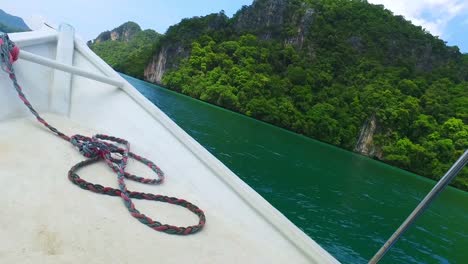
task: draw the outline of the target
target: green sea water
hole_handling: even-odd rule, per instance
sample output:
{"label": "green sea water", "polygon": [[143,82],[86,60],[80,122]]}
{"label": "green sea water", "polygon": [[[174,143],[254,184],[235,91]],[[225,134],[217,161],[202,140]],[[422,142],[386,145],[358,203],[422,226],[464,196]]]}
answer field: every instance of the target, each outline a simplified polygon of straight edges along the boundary
{"label": "green sea water", "polygon": [[[181,127],[307,234],[343,263],[366,263],[432,187],[435,182],[374,160],[302,136],[196,100],[130,77],[123,76]],[[442,194],[384,258],[381,263],[468,263],[468,193],[449,187]]]}

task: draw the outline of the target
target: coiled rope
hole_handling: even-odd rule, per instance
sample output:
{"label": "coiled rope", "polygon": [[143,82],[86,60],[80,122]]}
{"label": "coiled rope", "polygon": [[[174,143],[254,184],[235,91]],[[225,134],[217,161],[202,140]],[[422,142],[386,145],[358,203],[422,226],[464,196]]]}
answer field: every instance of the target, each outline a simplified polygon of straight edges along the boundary
{"label": "coiled rope", "polygon": [[[111,136],[99,134],[92,137],[88,137],[80,135],[74,135],[70,137],[61,132],[43,119],[33,107],[24,94],[21,87],[18,83],[13,66],[13,63],[18,59],[19,49],[9,38],[7,34],[0,32],[0,63],[2,70],[8,74],[19,97],[24,104],[36,118],[38,122],[42,124],[59,137],[69,142],[79,150],[87,159],[78,163],[71,168],[68,173],[68,177],[71,182],[83,189],[102,194],[113,196],[120,196],[131,215],[142,223],[155,230],[170,234],[187,235],[196,233],[204,227],[206,219],[203,211],[193,204],[185,200],[161,195],[131,191],[126,188],[125,179],[147,184],[161,184],[164,179],[164,173],[153,162],[131,152],[129,142],[123,139]],[[161,223],[152,219],[145,215],[135,208],[132,198],[169,203],[184,207],[198,216],[199,220],[197,225],[185,227],[179,227]],[[102,160],[116,173],[119,187],[117,190],[113,188],[91,183],[81,179],[76,172],[81,168]],[[156,179],[144,178],[125,172],[129,157],[148,166],[157,175]]]}

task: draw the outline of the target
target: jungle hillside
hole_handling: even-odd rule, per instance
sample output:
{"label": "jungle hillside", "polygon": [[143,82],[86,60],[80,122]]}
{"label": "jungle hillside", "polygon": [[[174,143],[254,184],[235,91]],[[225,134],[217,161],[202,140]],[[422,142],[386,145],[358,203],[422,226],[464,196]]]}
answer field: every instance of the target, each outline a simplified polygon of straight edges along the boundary
{"label": "jungle hillside", "polygon": [[[118,71],[149,81],[190,96],[246,115],[333,145],[371,157],[412,172],[437,180],[468,147],[468,54],[462,54],[456,46],[449,46],[441,39],[379,5],[373,5],[361,0],[255,0],[252,5],[243,7],[232,17],[227,17],[223,11],[208,16],[188,18],[169,28],[165,34],[159,34],[151,30],[143,30],[132,21],[102,34],[88,43],[92,49]],[[468,191],[468,168],[465,168],[451,185]]]}

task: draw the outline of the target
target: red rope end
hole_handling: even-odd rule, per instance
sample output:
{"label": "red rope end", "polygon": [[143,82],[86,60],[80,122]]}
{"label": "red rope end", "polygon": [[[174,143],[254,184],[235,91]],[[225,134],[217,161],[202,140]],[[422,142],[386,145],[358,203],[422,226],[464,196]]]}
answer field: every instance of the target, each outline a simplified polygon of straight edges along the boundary
{"label": "red rope end", "polygon": [[18,46],[15,45],[11,51],[10,54],[10,62],[12,63],[16,61],[17,61],[17,58],[18,60],[20,50]]}

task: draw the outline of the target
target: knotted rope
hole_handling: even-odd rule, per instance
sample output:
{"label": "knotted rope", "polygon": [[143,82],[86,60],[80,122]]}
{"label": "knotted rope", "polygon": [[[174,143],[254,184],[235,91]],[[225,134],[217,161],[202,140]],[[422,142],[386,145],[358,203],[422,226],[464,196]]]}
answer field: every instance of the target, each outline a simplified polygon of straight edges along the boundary
{"label": "knotted rope", "polygon": [[[80,135],[68,136],[46,122],[33,107],[24,94],[21,87],[18,83],[13,66],[13,64],[18,58],[19,52],[19,48],[9,39],[7,34],[0,33],[0,64],[2,69],[8,74],[19,97],[24,104],[36,118],[38,121],[59,137],[69,142],[79,150],[87,159],[78,163],[71,168],[68,173],[68,177],[71,182],[83,189],[102,194],[113,196],[120,196],[131,215],[142,223],[152,228],[152,229],[170,234],[187,235],[196,233],[204,227],[205,223],[205,217],[204,212],[195,205],[185,200],[166,196],[147,193],[135,192],[128,190],[125,183],[125,179],[127,179],[146,184],[159,184],[163,182],[164,178],[164,174],[159,167],[152,162],[130,151],[130,147],[129,142],[123,139],[106,135],[95,135],[92,138]],[[132,198],[170,203],[184,207],[198,216],[199,220],[197,225],[185,227],[179,227],[158,222],[143,214],[135,208]],[[76,171],[83,167],[102,160],[116,173],[119,187],[117,190],[113,188],[91,183],[80,178]],[[143,178],[126,172],[126,168],[129,158],[136,160],[148,166],[157,175],[156,179]]]}

